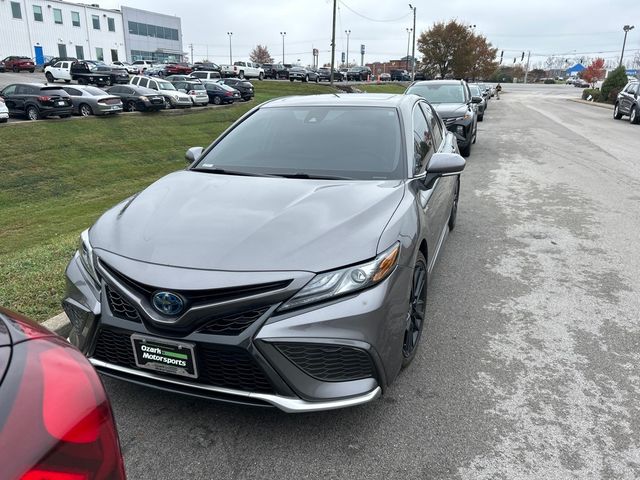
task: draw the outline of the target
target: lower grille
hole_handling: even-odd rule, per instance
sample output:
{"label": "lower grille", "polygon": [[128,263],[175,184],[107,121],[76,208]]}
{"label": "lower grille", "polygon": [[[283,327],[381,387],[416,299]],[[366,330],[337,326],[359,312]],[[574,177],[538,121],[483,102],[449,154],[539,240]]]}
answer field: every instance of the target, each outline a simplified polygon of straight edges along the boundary
{"label": "lower grille", "polygon": [[[273,388],[264,373],[246,351],[238,348],[225,348],[204,344],[197,344],[195,348],[197,366],[199,373],[199,379],[189,381],[215,386],[252,392],[273,393]],[[137,369],[129,333],[104,328],[100,330],[93,357],[108,363],[130,368]],[[155,372],[160,375],[184,379],[183,377]]]}
{"label": "lower grille", "polygon": [[229,336],[238,335],[260,318],[268,310],[268,307],[247,311],[215,319],[207,323],[197,331],[201,333],[219,335],[225,335]]}
{"label": "lower grille", "polygon": [[301,370],[307,374],[319,380],[331,382],[357,380],[374,376],[374,369],[369,354],[364,350],[352,347],[314,344],[278,343],[275,347]]}
{"label": "lower grille", "polygon": [[112,312],[116,317],[136,322],[141,323],[141,318],[137,309],[132,305],[121,295],[107,285],[106,288],[106,294],[109,307]]}

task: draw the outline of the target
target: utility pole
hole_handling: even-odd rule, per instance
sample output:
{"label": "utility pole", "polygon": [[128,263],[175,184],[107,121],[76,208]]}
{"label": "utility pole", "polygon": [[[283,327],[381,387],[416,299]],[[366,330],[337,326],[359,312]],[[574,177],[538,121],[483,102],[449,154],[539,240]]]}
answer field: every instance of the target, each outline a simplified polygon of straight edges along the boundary
{"label": "utility pole", "polygon": [[527,82],[529,66],[530,66],[530,51],[528,51],[527,56],[527,61],[525,69],[525,74],[524,81],[525,85]]}
{"label": "utility pole", "polygon": [[345,30],[345,33],[347,37],[347,41],[346,58],[346,68],[349,68],[349,38],[351,31],[352,30]]}
{"label": "utility pole", "polygon": [[623,66],[622,65],[624,54],[625,47],[626,45],[626,41],[627,35],[629,31],[635,28],[633,25],[625,25],[623,28],[624,34],[624,38],[621,56],[619,66]]}
{"label": "utility pole", "polygon": [[282,37],[282,63],[284,66],[285,60],[285,41],[286,31],[282,32],[280,32],[280,33]]}
{"label": "utility pole", "polygon": [[232,38],[233,32],[227,32],[227,33],[229,37],[229,64],[232,65],[233,65],[232,56]]}
{"label": "utility pole", "polygon": [[406,29],[408,36],[407,45],[406,64],[406,70],[409,71],[409,51],[411,36],[412,29],[410,28],[406,28]]}
{"label": "utility pole", "polygon": [[410,3],[409,5],[410,9],[414,10],[413,11],[413,38],[412,55],[412,59],[411,80],[414,81],[415,79],[415,69],[416,65],[415,56],[415,48],[416,18],[416,11],[417,7],[413,7]]}
{"label": "utility pole", "polygon": [[333,0],[333,12],[332,29],[331,52],[331,66],[330,83],[333,87],[334,79],[335,54],[335,38],[336,22],[337,0]]}
{"label": "utility pole", "polygon": [[193,43],[192,43],[188,46],[190,47],[191,57],[191,63],[193,64],[195,60],[194,57],[194,50]]}

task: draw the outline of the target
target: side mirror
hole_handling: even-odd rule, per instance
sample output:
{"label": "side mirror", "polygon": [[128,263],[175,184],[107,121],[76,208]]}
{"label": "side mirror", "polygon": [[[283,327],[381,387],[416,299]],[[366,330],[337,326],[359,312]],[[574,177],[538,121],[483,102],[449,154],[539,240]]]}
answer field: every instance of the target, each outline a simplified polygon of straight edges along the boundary
{"label": "side mirror", "polygon": [[458,154],[452,153],[434,153],[432,156],[427,167],[426,172],[429,177],[436,176],[450,176],[459,174],[464,170],[466,163],[465,159]]}
{"label": "side mirror", "polygon": [[203,147],[192,147],[187,150],[185,154],[185,158],[189,164],[193,163],[199,159],[202,154],[203,151]]}
{"label": "side mirror", "polygon": [[477,104],[482,103],[482,97],[474,96],[472,96],[472,100],[471,98],[472,103]]}

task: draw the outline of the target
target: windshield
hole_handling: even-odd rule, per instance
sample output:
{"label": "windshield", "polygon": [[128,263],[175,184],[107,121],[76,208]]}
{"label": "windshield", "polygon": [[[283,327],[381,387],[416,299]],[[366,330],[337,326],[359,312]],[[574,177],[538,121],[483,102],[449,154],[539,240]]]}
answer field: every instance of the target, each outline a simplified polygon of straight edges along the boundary
{"label": "windshield", "polygon": [[400,124],[396,110],[391,108],[326,107],[299,107],[261,108],[230,132],[200,161],[197,169],[204,170],[214,168],[262,174],[305,174],[311,176],[327,176],[344,177],[362,180],[393,179],[404,178]]}
{"label": "windshield", "polygon": [[164,81],[158,81],[158,88],[161,90],[175,90],[175,87],[170,82]]}
{"label": "windshield", "polygon": [[463,87],[461,84],[449,84],[427,83],[425,84],[418,84],[410,87],[407,91],[407,93],[414,94],[421,96],[431,103],[465,103],[465,97]]}

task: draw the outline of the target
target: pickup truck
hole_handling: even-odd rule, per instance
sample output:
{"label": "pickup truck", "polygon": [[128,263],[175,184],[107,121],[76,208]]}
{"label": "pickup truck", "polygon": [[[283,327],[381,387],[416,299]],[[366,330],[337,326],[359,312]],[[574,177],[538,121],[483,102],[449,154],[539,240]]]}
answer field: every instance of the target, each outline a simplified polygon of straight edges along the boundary
{"label": "pickup truck", "polygon": [[263,80],[265,75],[264,70],[258,63],[239,61],[234,63],[234,65],[221,65],[221,75],[226,78],[231,77],[237,77],[241,79],[248,78],[258,78],[259,80]]}
{"label": "pickup truck", "polygon": [[78,82],[78,84],[89,84],[104,85],[111,84],[111,76],[109,71],[98,72],[94,63],[85,61],[80,61],[71,63],[70,74],[71,79]]}
{"label": "pickup truck", "polygon": [[71,65],[75,62],[71,61],[59,61],[54,64],[45,67],[44,71],[47,82],[52,83],[58,80],[63,80],[68,84],[71,80],[71,75],[70,71]]}

